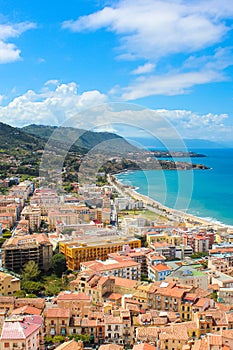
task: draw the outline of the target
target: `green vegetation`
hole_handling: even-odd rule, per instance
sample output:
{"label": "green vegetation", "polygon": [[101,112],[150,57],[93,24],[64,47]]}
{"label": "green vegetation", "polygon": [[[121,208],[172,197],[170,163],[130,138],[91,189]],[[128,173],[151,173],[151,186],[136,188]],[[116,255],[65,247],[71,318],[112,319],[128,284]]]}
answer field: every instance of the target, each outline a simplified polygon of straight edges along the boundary
{"label": "green vegetation", "polygon": [[202,252],[198,253],[195,253],[191,255],[190,254],[190,258],[195,259],[200,259],[209,255],[209,253],[207,252],[200,253]]}
{"label": "green vegetation", "polygon": [[61,291],[67,289],[68,283],[67,278],[63,277],[63,272],[66,271],[66,266],[64,266],[64,258],[62,258],[60,253],[54,255],[54,265],[53,267],[56,274],[52,273],[52,268],[50,274],[43,275],[39,269],[37,264],[33,261],[29,261],[25,266],[21,273],[21,283],[22,293],[25,293],[26,296],[31,295],[37,296],[43,294],[41,295],[50,296],[57,295]]}
{"label": "green vegetation", "polygon": [[87,334],[74,334],[67,336],[70,338],[68,339],[73,339],[77,341],[81,340],[82,341],[84,342],[82,343],[88,343],[90,340],[90,336]]}
{"label": "green vegetation", "polygon": [[53,296],[59,294],[60,291],[67,289],[67,283],[63,283],[62,279],[53,274],[54,275],[46,276],[43,278],[44,284],[44,294],[47,296]]}
{"label": "green vegetation", "polygon": [[46,345],[51,344],[59,344],[64,342],[65,341],[65,337],[60,335],[55,335],[57,336],[46,336],[45,338],[45,342],[48,344]]}
{"label": "green vegetation", "polygon": [[216,291],[211,294],[211,299],[213,299],[216,303],[218,300],[218,296]]}
{"label": "green vegetation", "polygon": [[52,265],[51,267],[53,272],[56,276],[61,277],[63,273],[67,270],[66,263],[66,259],[64,255],[65,254],[60,253],[56,253],[52,258]]}
{"label": "green vegetation", "polygon": [[24,267],[24,268],[21,273],[21,285],[23,290],[28,294],[33,294],[37,295],[42,289],[43,288],[43,284],[39,281],[39,277],[41,273],[39,269],[37,264],[33,261],[29,261]]}

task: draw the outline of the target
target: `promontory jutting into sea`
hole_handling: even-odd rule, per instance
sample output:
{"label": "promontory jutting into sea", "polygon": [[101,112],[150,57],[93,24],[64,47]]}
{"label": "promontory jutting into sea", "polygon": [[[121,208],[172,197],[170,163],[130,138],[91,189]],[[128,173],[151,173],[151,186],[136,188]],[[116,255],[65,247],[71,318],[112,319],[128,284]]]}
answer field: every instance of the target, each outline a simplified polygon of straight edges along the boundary
{"label": "promontory jutting into sea", "polygon": [[[118,174],[117,177],[123,184],[130,185],[137,187],[137,191],[142,194],[147,195],[169,207],[177,209],[204,218],[213,222],[217,222],[228,225],[233,225],[233,210],[232,206],[233,190],[233,149],[229,148],[216,148],[208,149],[191,149],[193,151],[207,156],[204,158],[192,158],[192,163],[198,163],[202,162],[210,168],[209,170],[193,172],[193,183],[189,184],[190,176],[186,176],[184,171],[179,179],[177,172],[181,172],[181,170],[175,171],[163,170],[163,174],[155,170],[149,171],[137,171]],[[190,192],[186,190],[189,186],[193,186],[192,196],[189,199]]]}

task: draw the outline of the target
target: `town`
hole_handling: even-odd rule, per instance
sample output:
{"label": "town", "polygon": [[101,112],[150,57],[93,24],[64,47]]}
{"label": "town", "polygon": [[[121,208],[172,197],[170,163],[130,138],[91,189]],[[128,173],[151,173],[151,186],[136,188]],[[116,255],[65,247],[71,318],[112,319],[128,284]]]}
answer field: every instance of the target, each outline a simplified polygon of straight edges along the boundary
{"label": "town", "polygon": [[115,350],[131,349],[136,350],[204,350],[233,349],[233,231],[230,227],[219,225],[169,209],[137,193],[133,188],[120,184],[115,176],[109,174],[104,184],[89,183],[72,183],[72,192],[58,193],[57,189],[38,187],[38,179],[21,181],[17,176],[1,180],[0,186],[5,189],[0,196],[0,240],[1,244],[0,299],[0,349],[31,350],[61,349],[66,350],[86,349]]}

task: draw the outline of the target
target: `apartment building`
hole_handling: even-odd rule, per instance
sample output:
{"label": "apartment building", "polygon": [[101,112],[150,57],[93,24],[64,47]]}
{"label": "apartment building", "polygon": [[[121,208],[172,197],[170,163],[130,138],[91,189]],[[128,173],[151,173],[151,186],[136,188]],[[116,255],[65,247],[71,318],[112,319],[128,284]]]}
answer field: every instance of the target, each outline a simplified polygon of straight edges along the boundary
{"label": "apartment building", "polygon": [[184,243],[184,245],[189,246],[191,246],[194,252],[197,253],[199,253],[208,252],[210,248],[211,249],[214,242],[215,236],[214,238],[214,233],[210,232],[194,232],[190,231],[192,232],[188,232],[183,235]]}
{"label": "apartment building", "polygon": [[106,295],[111,295],[112,293],[117,294],[122,296],[132,294],[136,289],[137,285],[139,285],[143,282],[128,279],[119,277],[111,276],[106,277],[96,274],[89,270],[85,270],[80,272],[75,280],[70,282],[70,287],[71,291],[75,291],[85,293],[91,297],[92,302],[97,303],[103,301]]}
{"label": "apartment building", "polygon": [[114,276],[131,279],[134,280],[140,280],[141,276],[141,268],[140,264],[135,262],[136,261],[126,259],[125,261],[117,261],[113,259],[108,259],[104,261],[99,260],[91,261],[84,262],[80,264],[80,267],[81,271],[88,270],[92,271],[93,273],[97,273],[106,276]]}
{"label": "apartment building", "polygon": [[148,274],[148,269],[147,260],[148,256],[151,251],[151,249],[142,247],[142,248],[131,249],[130,246],[126,245],[124,246],[123,247],[123,251],[121,251],[116,253],[112,253],[108,255],[109,257],[114,259],[118,261],[123,261],[128,258],[128,259],[133,260],[141,265],[141,274],[144,274],[146,277]]}
{"label": "apartment building", "polygon": [[2,249],[2,263],[3,267],[7,269],[15,272],[19,272],[28,261],[32,260],[36,262],[41,270],[47,271],[50,268],[53,251],[53,247],[48,238],[45,234],[34,234],[32,235],[18,236],[14,236],[9,239],[3,244]]}
{"label": "apartment building", "polygon": [[105,317],[105,322],[106,320],[105,327],[106,341],[109,342],[119,343],[121,342],[122,344],[123,326],[123,325],[120,317],[115,316],[115,317],[111,315],[112,316],[109,316]]}
{"label": "apartment building", "polygon": [[40,206],[42,211],[42,215],[47,215],[48,211],[48,207],[49,208],[53,207],[59,204],[59,197],[56,191],[51,189],[48,189],[36,188],[30,201],[31,206],[32,205],[35,205]]}
{"label": "apartment building", "polygon": [[83,317],[83,318],[87,317],[91,304],[90,296],[89,296],[84,293],[70,292],[65,292],[60,292],[57,297],[56,299],[56,303],[59,308],[70,310],[70,315],[74,317]]}
{"label": "apartment building", "polygon": [[66,308],[56,307],[51,307],[53,308],[48,308],[46,312],[45,325],[46,334],[51,336],[60,335],[64,336],[68,334],[68,331],[70,319],[70,310]]}
{"label": "apartment building", "polygon": [[192,289],[192,287],[186,286],[188,287],[176,285],[175,283],[170,283],[163,281],[161,282],[156,282],[152,285],[151,286],[148,292],[148,304],[152,309],[168,311],[173,311],[181,313],[181,306],[184,295]]}
{"label": "apartment building", "polygon": [[40,228],[41,222],[41,209],[39,206],[35,205],[31,205],[29,206],[25,206],[22,211],[21,216],[21,217],[23,220],[27,220],[29,223],[29,227],[32,232],[37,230]]}
{"label": "apartment building", "polygon": [[64,254],[66,258],[67,266],[70,270],[79,270],[81,262],[86,262],[92,260],[99,259],[103,261],[108,258],[108,254],[116,252],[121,251],[124,245],[128,244],[132,249],[141,247],[141,242],[139,239],[128,237],[123,237],[116,235],[102,237],[90,236],[88,237],[86,236],[77,240],[69,241],[65,241],[59,242],[59,248],[60,252]]}
{"label": "apartment building", "polygon": [[171,272],[171,270],[169,266],[163,263],[159,263],[155,265],[150,265],[148,268],[148,278],[153,281],[160,281],[165,280],[165,279]]}

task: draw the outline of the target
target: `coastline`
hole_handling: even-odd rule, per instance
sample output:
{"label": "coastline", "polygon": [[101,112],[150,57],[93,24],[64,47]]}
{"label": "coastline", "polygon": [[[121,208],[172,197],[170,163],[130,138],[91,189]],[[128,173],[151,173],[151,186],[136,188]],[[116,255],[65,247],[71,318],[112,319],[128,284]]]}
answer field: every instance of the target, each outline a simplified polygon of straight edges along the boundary
{"label": "coastline", "polygon": [[168,207],[153,199],[145,195],[138,193],[135,188],[125,186],[117,179],[115,175],[111,174],[112,175],[108,175],[108,182],[115,187],[118,193],[129,196],[133,199],[143,201],[143,206],[148,210],[153,212],[158,215],[164,216],[169,221],[177,223],[184,223],[192,225],[213,227],[217,229],[232,229],[232,226],[217,222],[213,222],[204,218],[199,217],[191,214],[186,213],[180,210],[178,210]]}

